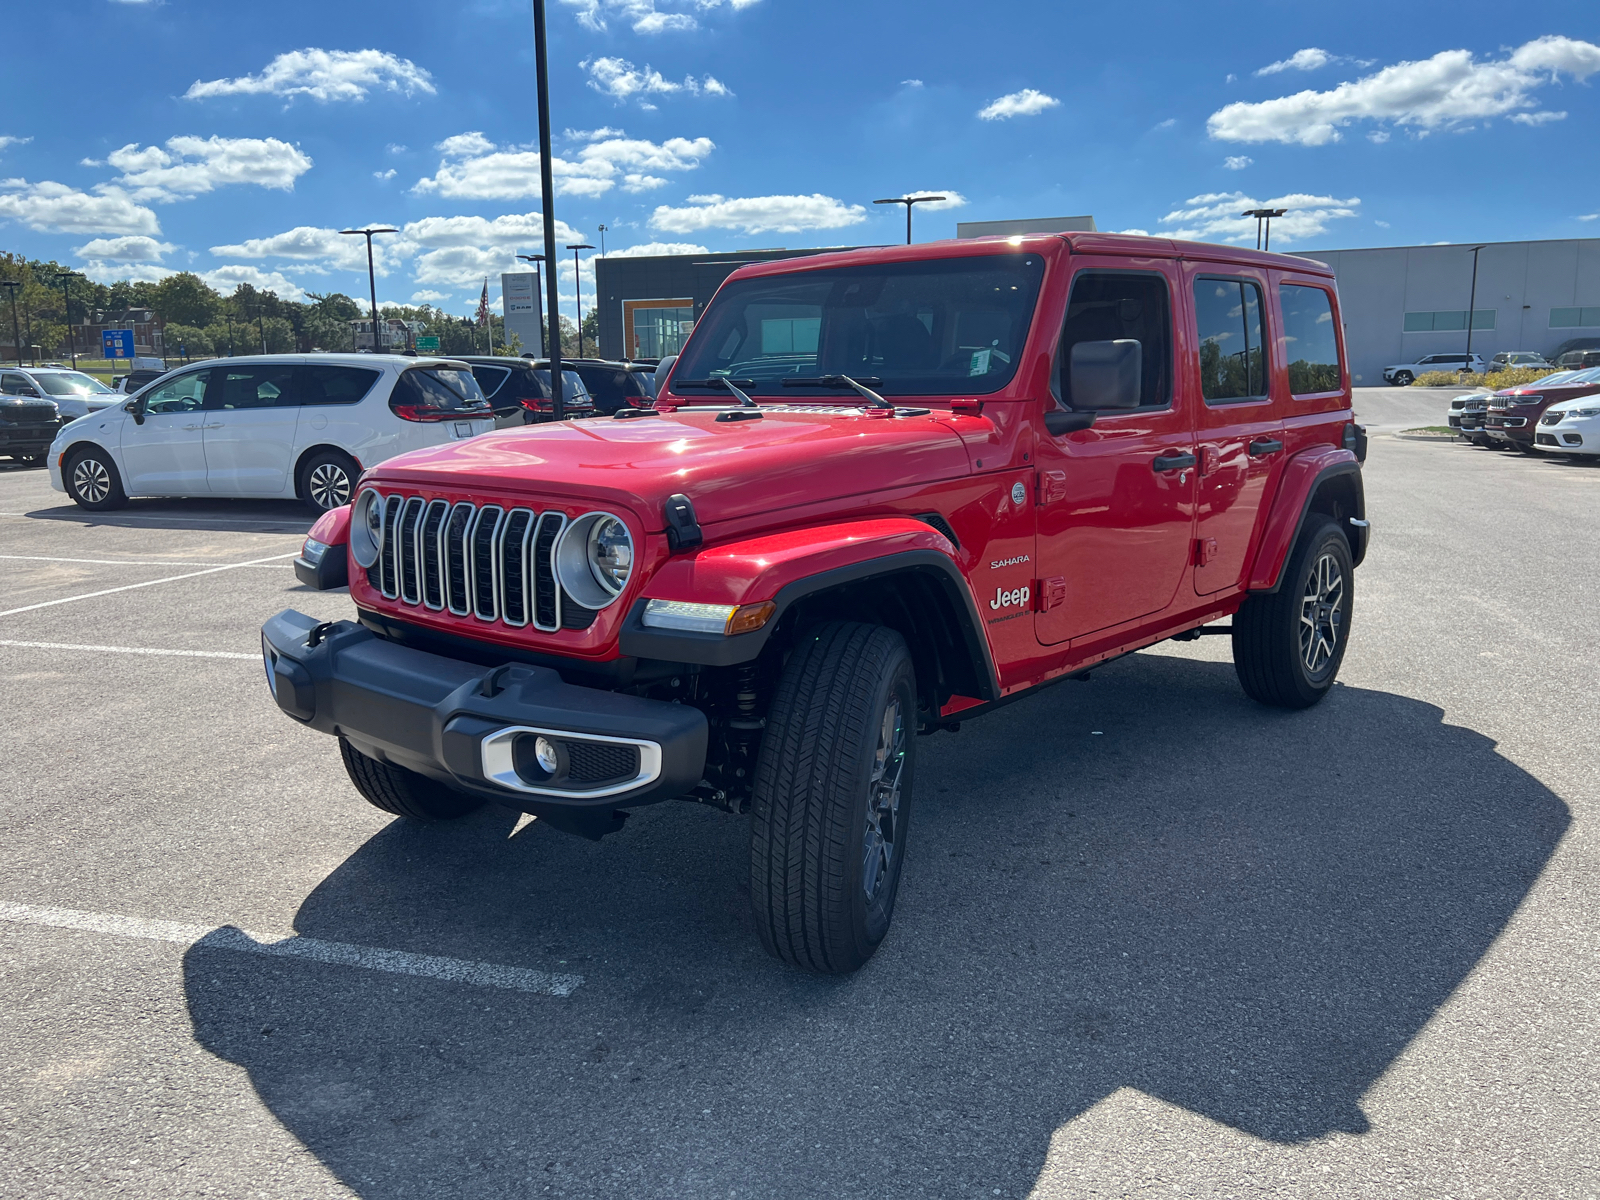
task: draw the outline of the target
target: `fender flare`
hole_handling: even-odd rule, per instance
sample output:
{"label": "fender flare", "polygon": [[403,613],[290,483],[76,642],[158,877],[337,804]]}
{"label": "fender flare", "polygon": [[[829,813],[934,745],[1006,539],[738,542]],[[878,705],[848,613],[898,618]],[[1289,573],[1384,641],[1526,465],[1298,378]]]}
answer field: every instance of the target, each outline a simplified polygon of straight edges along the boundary
{"label": "fender flare", "polygon": [[[624,656],[718,667],[750,662],[760,655],[792,606],[805,598],[852,583],[910,574],[920,575],[935,585],[956,613],[964,649],[976,670],[985,701],[999,697],[998,675],[975,599],[947,539],[927,524],[912,518],[883,518],[789,531],[771,537],[711,547],[668,564],[641,596],[636,599],[622,625],[618,645]],[[759,630],[730,636],[648,628],[641,621],[651,597],[740,604],[774,600],[777,609]],[[780,561],[763,560],[760,550],[781,538],[789,553]],[[758,568],[751,575],[717,571],[718,561]],[[802,549],[807,543],[821,551],[813,557]]]}
{"label": "fender flare", "polygon": [[[1361,463],[1351,450],[1328,447],[1299,454],[1287,464],[1247,581],[1247,591],[1273,593],[1279,589],[1283,569],[1323,486],[1333,479],[1350,478],[1355,494],[1355,511],[1349,516],[1365,521],[1365,505]],[[1353,564],[1360,564],[1366,552],[1369,529],[1363,525],[1350,527],[1344,531],[1350,540]]]}

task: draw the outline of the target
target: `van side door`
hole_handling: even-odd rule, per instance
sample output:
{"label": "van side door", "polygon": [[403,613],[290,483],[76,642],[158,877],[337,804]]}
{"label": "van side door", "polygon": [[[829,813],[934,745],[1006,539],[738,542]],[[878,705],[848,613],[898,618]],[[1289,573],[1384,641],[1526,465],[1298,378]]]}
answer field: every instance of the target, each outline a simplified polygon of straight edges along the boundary
{"label": "van side door", "polygon": [[276,496],[293,492],[293,453],[299,409],[299,397],[294,384],[295,365],[283,361],[217,366],[205,405],[204,444],[210,490],[217,495]]}

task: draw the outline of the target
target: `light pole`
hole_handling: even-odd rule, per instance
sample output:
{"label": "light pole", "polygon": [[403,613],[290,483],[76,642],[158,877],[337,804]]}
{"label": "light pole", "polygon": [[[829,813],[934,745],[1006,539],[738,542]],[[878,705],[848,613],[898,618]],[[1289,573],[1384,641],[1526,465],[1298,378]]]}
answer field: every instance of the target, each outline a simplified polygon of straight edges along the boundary
{"label": "light pole", "polygon": [[1479,252],[1486,246],[1479,245],[1471,248],[1473,259],[1473,264],[1469,297],[1469,307],[1467,315],[1467,333],[1466,350],[1467,360],[1464,366],[1464,371],[1471,372],[1471,357],[1472,335],[1475,322],[1475,294]]}
{"label": "light pole", "polygon": [[578,359],[584,357],[582,323],[583,317],[581,305],[581,265],[579,252],[583,250],[593,250],[594,246],[584,243],[566,246],[566,248],[574,252],[575,268],[575,298],[578,320],[577,324],[578,340]]}
{"label": "light pole", "polygon": [[558,422],[565,418],[559,337],[559,295],[556,264],[556,245],[552,159],[552,141],[549,102],[545,0],[531,0],[535,38],[536,84],[540,142],[541,212],[545,259],[551,271],[547,286],[548,308],[548,356],[552,385],[553,418]]}
{"label": "light pole", "polygon": [[17,300],[17,292],[22,286],[21,281],[6,280],[0,281],[0,285],[10,290],[10,303],[13,321],[13,334],[18,366],[23,367],[20,330],[18,324],[16,300]]}
{"label": "light pole", "polygon": [[878,199],[873,201],[874,204],[904,204],[906,209],[906,244],[910,245],[912,241],[912,208],[917,203],[936,201],[943,201],[947,197],[940,195],[920,195],[892,198]]}
{"label": "light pole", "polygon": [[346,229],[339,232],[344,235],[361,235],[365,236],[369,270],[369,287],[371,307],[371,323],[373,338],[373,353],[380,352],[378,328],[378,319],[375,295],[375,275],[373,257],[372,238],[374,234],[400,232],[396,227],[369,227],[361,229]]}
{"label": "light pole", "polygon": [[598,231],[601,237],[601,257],[605,257],[605,240],[604,236],[609,227],[601,223],[598,227]]}
{"label": "light pole", "polygon": [[[1270,250],[1270,223],[1272,218],[1284,216],[1286,209],[1272,209],[1263,208],[1244,211],[1241,216],[1257,218],[1257,250]],[[1265,225],[1265,245],[1263,241],[1263,221]]]}
{"label": "light pole", "polygon": [[58,272],[53,276],[63,286],[65,319],[67,324],[69,336],[69,348],[71,355],[73,369],[76,370],[76,360],[75,339],[70,318],[70,278],[87,278],[83,274],[74,272]]}
{"label": "light pole", "polygon": [[[539,282],[541,278],[541,271],[537,264],[545,262],[545,255],[527,255],[518,253],[515,258],[535,265],[536,282],[533,293],[536,299],[539,291]],[[540,309],[540,345],[539,349],[541,354],[547,354],[547,334],[543,312]]]}

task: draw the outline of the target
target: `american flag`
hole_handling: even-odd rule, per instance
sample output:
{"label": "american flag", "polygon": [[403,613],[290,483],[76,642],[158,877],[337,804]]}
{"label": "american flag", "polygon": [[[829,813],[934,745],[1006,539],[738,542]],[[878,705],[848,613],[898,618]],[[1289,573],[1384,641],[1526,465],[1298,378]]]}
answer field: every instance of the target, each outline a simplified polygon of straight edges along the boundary
{"label": "american flag", "polygon": [[476,314],[476,322],[479,328],[486,327],[490,324],[490,313],[487,289],[487,277],[485,279],[479,305]]}

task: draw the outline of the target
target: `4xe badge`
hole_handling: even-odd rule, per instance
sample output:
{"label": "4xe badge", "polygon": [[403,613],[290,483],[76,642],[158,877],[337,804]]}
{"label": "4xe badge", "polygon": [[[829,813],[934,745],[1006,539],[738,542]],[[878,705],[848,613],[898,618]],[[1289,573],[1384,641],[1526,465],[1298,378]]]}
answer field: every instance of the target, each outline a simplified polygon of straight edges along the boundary
{"label": "4xe badge", "polygon": [[1013,484],[1011,491],[1011,499],[1014,504],[1020,506],[1025,503],[1027,492],[1023,483],[1019,481]]}
{"label": "4xe badge", "polygon": [[1031,595],[1031,589],[1027,586],[1012,590],[1004,590],[997,588],[995,598],[989,602],[990,608],[996,610],[1007,607],[1020,606],[1026,607]]}

